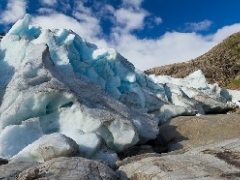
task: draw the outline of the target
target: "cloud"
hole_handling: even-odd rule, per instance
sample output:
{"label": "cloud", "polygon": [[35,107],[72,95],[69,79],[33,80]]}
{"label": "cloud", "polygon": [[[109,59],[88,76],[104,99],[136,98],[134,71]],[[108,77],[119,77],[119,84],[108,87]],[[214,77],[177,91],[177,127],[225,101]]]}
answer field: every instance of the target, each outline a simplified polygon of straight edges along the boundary
{"label": "cloud", "polygon": [[114,25],[111,30],[113,34],[118,33],[127,34],[125,33],[130,33],[134,30],[139,30],[144,28],[145,24],[145,19],[149,14],[149,12],[142,8],[141,7],[143,0],[122,0],[122,3],[119,8],[115,9],[116,10],[112,12],[113,17],[112,21]]}
{"label": "cloud", "polygon": [[92,13],[91,8],[84,6],[84,3],[80,1],[81,2],[75,2],[75,7],[73,11],[73,15],[75,11],[76,12],[77,10],[77,12],[81,12],[83,14],[90,15],[91,17]]}
{"label": "cloud", "polygon": [[140,29],[144,27],[144,19],[147,15],[147,12],[143,11],[144,10],[139,11],[135,11],[135,10],[131,8],[125,9],[127,8],[121,8],[117,10],[116,10],[114,14],[115,18],[116,18],[116,22],[115,24],[117,28],[114,29],[122,32],[127,33],[131,31],[136,29]]}
{"label": "cloud", "polygon": [[45,5],[52,6],[56,5],[57,1],[58,0],[40,0],[41,4]]}
{"label": "cloud", "polygon": [[121,53],[140,70],[145,70],[150,68],[168,64],[190,60],[199,56],[203,54],[232,34],[240,31],[240,23],[239,23],[223,27],[213,34],[204,36],[196,33],[190,33],[168,32],[161,37],[157,39],[140,39],[135,36],[129,34],[116,37],[116,41],[115,48]]}
{"label": "cloud", "polygon": [[107,44],[104,38],[102,38],[102,28],[101,28],[99,19],[98,19],[92,15],[91,9],[89,9],[82,7],[78,6],[75,8],[79,10],[73,10],[73,16],[69,16],[63,13],[58,12],[53,10],[54,9],[42,9],[41,11],[45,12],[44,15],[39,14],[33,17],[32,22],[33,24],[38,25],[45,29],[58,29],[63,28],[72,30],[78,34],[83,38],[88,41],[92,43],[96,43],[98,45],[102,47],[107,47]]}
{"label": "cloud", "polygon": [[114,14],[116,10],[112,5],[106,4],[102,4],[102,2],[97,2],[99,3],[94,3],[95,6],[92,6],[96,9],[92,10],[95,12],[92,14],[96,15],[94,16],[99,18],[97,19],[103,20],[101,19],[108,20],[113,23],[115,22],[115,18],[113,14]]}
{"label": "cloud", "polygon": [[61,28],[70,29],[79,34],[83,37],[87,39],[89,41],[94,40],[94,38],[98,36],[101,32],[101,26],[100,28],[99,23],[96,19],[86,15],[81,15],[80,13],[76,12],[75,16],[76,18],[71,17],[61,13],[55,12],[46,16],[44,15],[35,16],[33,19],[33,23],[38,25],[46,29],[56,29]]}
{"label": "cloud", "polygon": [[212,22],[211,21],[206,19],[206,20],[200,22],[196,22],[186,23],[185,26],[185,30],[188,31],[196,32],[201,31],[208,30],[208,29],[212,24]]}
{"label": "cloud", "polygon": [[16,22],[17,20],[21,18],[25,15],[27,6],[27,2],[24,0],[8,0],[7,7],[6,5],[6,10],[1,13],[0,16],[0,23],[7,24],[5,25],[10,24]]}
{"label": "cloud", "polygon": [[212,41],[209,41],[203,37],[195,33],[187,33],[171,32],[166,34],[160,38],[155,40],[153,39],[139,39],[135,36],[129,34],[120,36],[119,37],[115,37],[116,41],[115,48],[122,54],[131,62],[135,65],[135,67],[141,70],[145,70],[150,68],[172,63],[184,61],[189,60],[204,53],[216,44]]}
{"label": "cloud", "polygon": [[157,25],[158,25],[162,23],[162,18],[160,17],[154,17],[154,21],[156,24]]}
{"label": "cloud", "polygon": [[212,37],[212,40],[218,43],[222,41],[222,40],[235,33],[240,31],[240,23],[236,23],[236,24],[225,26],[217,30],[217,32],[213,35],[212,35],[211,39]]}
{"label": "cloud", "polygon": [[40,14],[46,14],[44,15],[50,14],[56,12],[52,9],[50,8],[40,8],[36,11]]}

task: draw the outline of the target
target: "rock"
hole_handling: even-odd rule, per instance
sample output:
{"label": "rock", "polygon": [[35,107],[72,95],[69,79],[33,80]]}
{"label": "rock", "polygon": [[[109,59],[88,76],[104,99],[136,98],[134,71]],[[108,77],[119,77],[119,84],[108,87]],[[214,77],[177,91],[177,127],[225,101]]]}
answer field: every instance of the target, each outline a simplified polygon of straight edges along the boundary
{"label": "rock", "polygon": [[134,146],[128,149],[121,153],[119,153],[119,157],[122,159],[123,159],[134,156],[145,154],[154,153],[155,151],[155,150],[152,146],[148,145],[142,145],[140,146]]}
{"label": "rock", "polygon": [[73,156],[77,154],[78,152],[78,146],[76,142],[62,134],[58,133],[54,133],[52,134],[43,136],[26,147],[16,155],[11,158],[11,162],[22,162],[20,161],[29,162],[44,162],[51,159],[64,156]]}
{"label": "rock", "polygon": [[237,114],[220,114],[218,115],[209,115],[182,117],[184,116],[177,117],[167,122],[159,128],[159,136],[155,141],[156,145],[163,146],[167,146],[170,151],[179,149],[184,148],[184,149],[196,147],[197,146],[210,144],[220,142],[224,140],[227,140],[240,137],[240,116]]}
{"label": "rock", "polygon": [[88,160],[83,158],[77,157],[68,158],[64,157],[59,157],[61,158],[56,158],[51,160],[32,168],[27,169],[22,172],[18,175],[18,180],[43,179],[41,180],[53,179],[64,180],[68,179],[69,180],[83,180],[87,179],[96,180],[114,180],[118,179],[118,177],[114,171],[106,165],[102,163],[96,161]]}
{"label": "rock", "polygon": [[236,108],[232,110],[227,113],[228,114],[235,113],[236,114],[240,114],[240,108]]}
{"label": "rock", "polygon": [[235,111],[236,114],[240,114],[240,108],[237,108]]}
{"label": "rock", "polygon": [[167,154],[160,157],[155,156],[143,158],[137,158],[128,163],[121,164],[117,172],[122,180],[130,179],[131,180],[152,180],[159,179],[163,180],[194,179],[216,179],[220,180],[233,179],[239,179],[240,175],[240,139],[236,139],[230,140],[217,144],[198,147],[184,153],[174,154]]}
{"label": "rock", "polygon": [[116,152],[109,148],[105,146],[102,146],[99,150],[91,159],[94,160],[101,162],[103,162],[111,167],[111,168],[116,169],[116,161],[120,160],[119,159],[119,158]]}
{"label": "rock", "polygon": [[13,180],[17,179],[17,177],[20,173],[29,168],[33,168],[37,166],[37,163],[21,162],[17,162],[15,163],[10,163],[3,165],[0,166],[0,179],[7,180]]}
{"label": "rock", "polygon": [[5,159],[0,158],[0,165],[7,164],[9,162],[7,161],[9,160]]}

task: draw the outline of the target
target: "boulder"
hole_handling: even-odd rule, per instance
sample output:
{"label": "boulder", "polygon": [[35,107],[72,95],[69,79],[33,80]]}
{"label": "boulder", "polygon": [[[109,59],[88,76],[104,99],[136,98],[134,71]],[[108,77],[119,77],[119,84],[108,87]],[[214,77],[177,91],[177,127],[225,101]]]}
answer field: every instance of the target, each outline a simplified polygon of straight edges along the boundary
{"label": "boulder", "polygon": [[25,170],[18,175],[18,180],[42,179],[45,180],[50,179],[67,180],[65,179],[72,180],[83,180],[87,179],[102,180],[102,179],[107,180],[115,180],[119,178],[111,168],[104,164],[99,162],[85,159],[84,158],[76,157],[69,158],[65,157],[59,157],[61,158],[56,158],[39,165],[32,168],[29,168]]}
{"label": "boulder", "polygon": [[7,164],[8,162],[8,160],[6,159],[0,158],[0,165]]}
{"label": "boulder", "polygon": [[11,163],[5,164],[0,166],[0,179],[3,180],[15,180],[18,175],[25,170],[29,168],[32,168],[37,166],[37,163],[23,162],[14,162],[16,163]]}
{"label": "boulder", "polygon": [[122,180],[130,179],[135,180],[152,180],[159,179],[163,180],[194,179],[216,179],[220,180],[233,179],[239,179],[240,175],[240,139],[235,139],[216,144],[198,147],[186,152],[180,152],[173,154],[166,154],[161,156],[161,157],[154,155],[147,157],[133,157],[130,161],[129,159],[125,160],[121,163],[119,168],[117,172]]}

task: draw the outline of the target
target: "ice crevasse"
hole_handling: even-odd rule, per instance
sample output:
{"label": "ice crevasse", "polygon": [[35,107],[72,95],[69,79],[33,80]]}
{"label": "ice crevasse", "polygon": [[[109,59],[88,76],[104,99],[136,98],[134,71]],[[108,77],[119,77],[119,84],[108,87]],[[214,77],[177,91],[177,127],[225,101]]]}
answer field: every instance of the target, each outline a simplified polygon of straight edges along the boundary
{"label": "ice crevasse", "polygon": [[158,133],[158,125],[172,117],[180,115],[190,115],[218,112],[233,108],[237,105],[232,102],[238,102],[240,97],[239,92],[224,90],[219,87],[202,83],[203,87],[190,87],[187,82],[193,82],[202,75],[200,71],[182,80],[171,79],[167,77],[148,76],[135,69],[133,65],[113,49],[100,48],[83,40],[80,36],[70,30],[62,29],[50,30],[31,25],[31,15],[25,15],[25,17],[17,22],[1,41],[0,54],[0,157],[17,160],[18,154],[26,153],[29,161],[39,159],[30,155],[29,146],[38,146],[39,138],[55,133],[60,133],[74,140],[79,145],[79,154],[85,157],[96,159],[108,159],[111,164],[118,158],[116,153],[124,150],[138,143],[142,143],[155,138]]}

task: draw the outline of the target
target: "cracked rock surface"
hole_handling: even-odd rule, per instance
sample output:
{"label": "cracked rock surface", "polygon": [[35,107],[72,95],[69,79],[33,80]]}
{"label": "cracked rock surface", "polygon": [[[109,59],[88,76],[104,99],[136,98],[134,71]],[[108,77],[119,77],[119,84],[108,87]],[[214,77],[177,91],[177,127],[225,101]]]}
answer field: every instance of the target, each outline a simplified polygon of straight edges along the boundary
{"label": "cracked rock surface", "polygon": [[36,179],[47,180],[51,180],[55,179],[60,180],[83,180],[87,179],[98,180],[115,180],[119,178],[111,168],[104,164],[96,161],[89,160],[79,157],[71,157],[73,158],[62,157],[53,159],[41,164],[31,163],[12,163],[6,165],[2,165],[0,169],[0,175],[1,173],[0,179],[5,179],[5,180],[9,179],[14,180],[14,179],[21,180],[31,180]]}
{"label": "cracked rock surface", "polygon": [[195,148],[186,152],[181,152],[174,154],[167,154],[160,157],[159,156],[139,157],[134,158],[130,161],[122,162],[118,171],[117,171],[120,176],[120,179],[125,180],[125,179],[140,180],[153,180],[157,179],[166,180],[193,179],[213,179],[217,180],[236,179],[240,179],[240,139],[233,139],[224,142],[212,145],[208,145]]}

